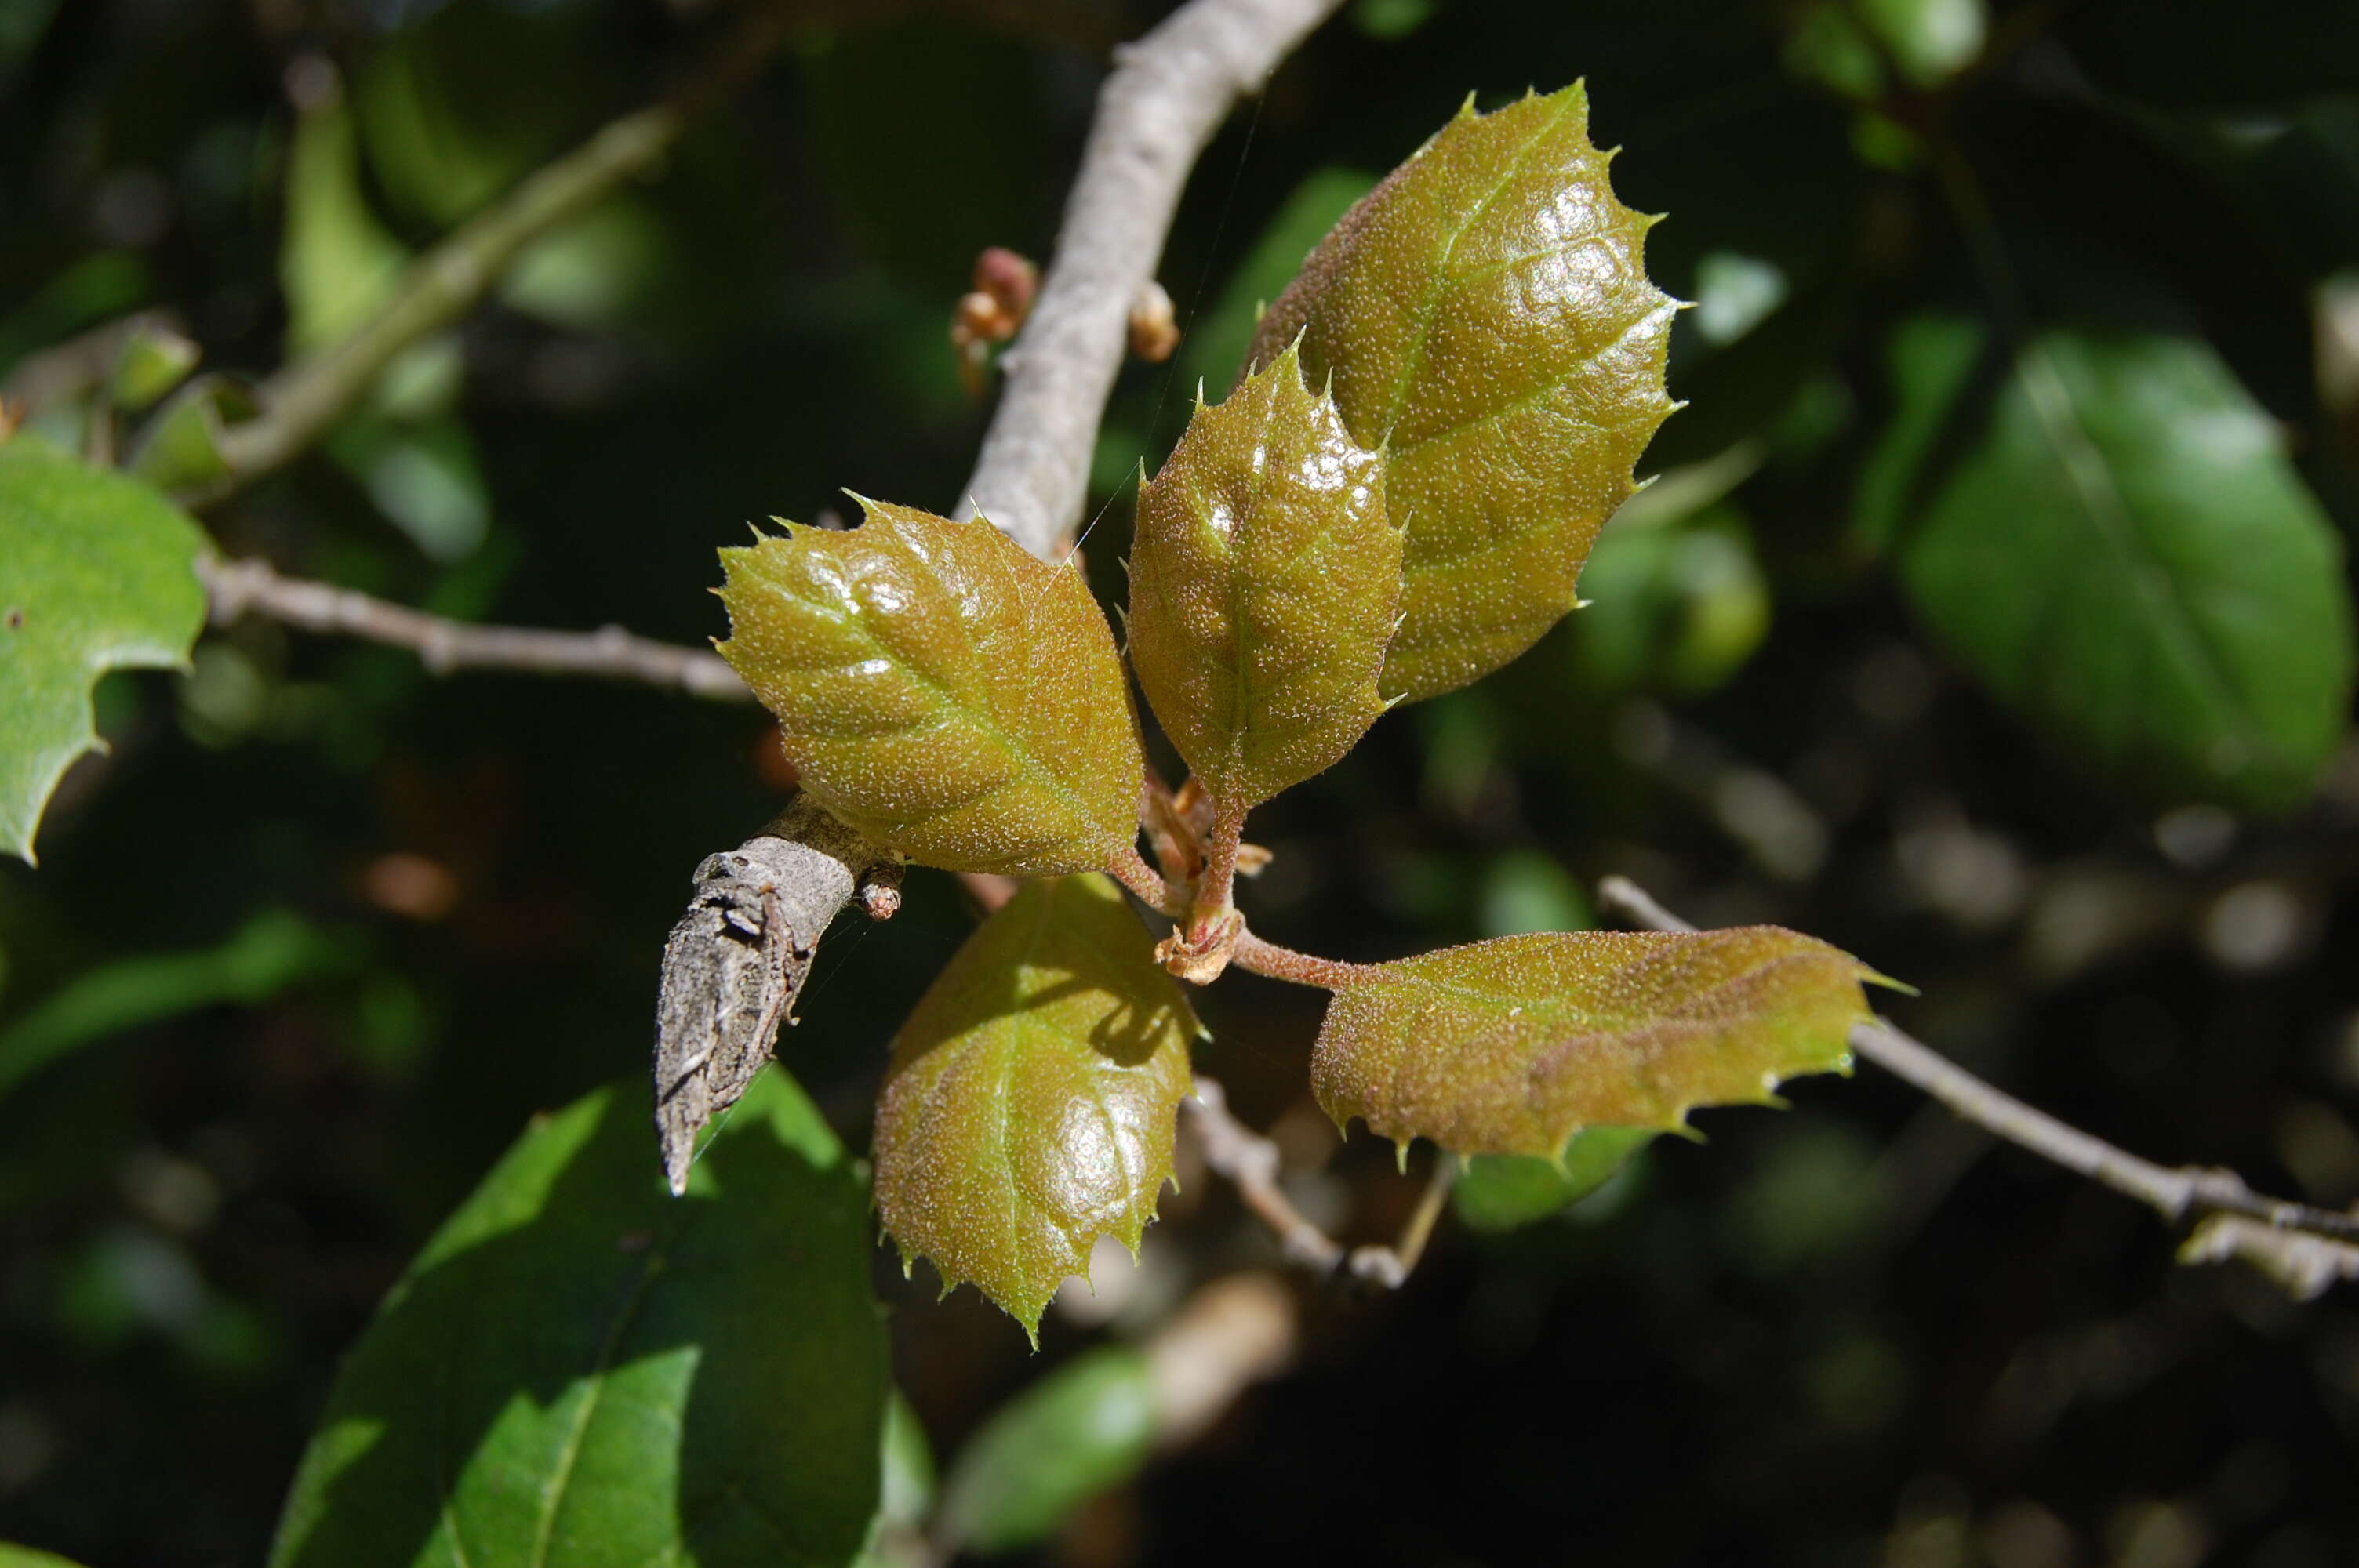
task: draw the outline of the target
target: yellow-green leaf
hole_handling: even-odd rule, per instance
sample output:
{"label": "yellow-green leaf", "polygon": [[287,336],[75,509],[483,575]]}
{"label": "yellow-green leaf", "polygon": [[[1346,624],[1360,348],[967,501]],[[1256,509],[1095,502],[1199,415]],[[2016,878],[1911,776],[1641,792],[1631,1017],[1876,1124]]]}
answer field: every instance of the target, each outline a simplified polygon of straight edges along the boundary
{"label": "yellow-green leaf", "polygon": [[1652,221],[1622,205],[1610,191],[1607,155],[1589,144],[1585,92],[1578,85],[1479,116],[1466,109],[1341,222],[1262,319],[1250,362],[1267,363],[1300,332],[1306,375],[1332,377],[1333,395],[1354,438],[1366,449],[1388,443],[1387,502],[1406,540],[1405,620],[1388,652],[1385,693],[1419,700],[1465,685],[1519,654],[1575,604],[1577,576],[1601,525],[1634,490],[1632,467],[1672,406],[1664,388],[1665,356],[1675,304],[1647,278],[1643,238]]}
{"label": "yellow-green leaf", "polygon": [[1316,1044],[1311,1075],[1320,1103],[1341,1126],[1359,1116],[1374,1132],[1401,1141],[1423,1136],[1457,1153],[1556,1157],[1575,1132],[1590,1127],[1680,1129],[1692,1107],[1772,1101],[1777,1083],[1791,1076],[1847,1068],[1849,1027],[1869,1017],[1860,984],[1879,979],[1867,966],[1823,942],[1774,926],[1751,926],[1692,933],[1546,933],[1501,938],[1372,967],[1336,989]]}
{"label": "yellow-green leaf", "polygon": [[1386,516],[1381,458],[1354,445],[1330,399],[1309,392],[1291,347],[1218,406],[1200,406],[1157,479],[1141,484],[1131,570],[1129,653],[1149,702],[1181,756],[1219,801],[1247,808],[1325,769],[1347,753],[1386,708],[1377,686],[1401,591],[1401,539]]}
{"label": "yellow-green leaf", "polygon": [[879,1102],[873,1145],[875,1196],[885,1227],[907,1259],[929,1258],[948,1286],[970,1281],[1034,1333],[1046,1304],[1065,1277],[1086,1273],[1093,1243],[1112,1235],[1135,1250],[1169,1175],[1178,1103],[1192,1087],[1188,1044],[1199,1027],[1177,983],[1155,962],[1152,939],[1106,878],[1085,876],[1028,884],[979,928],[939,976],[900,1031]]}
{"label": "yellow-green leaf", "polygon": [[1077,567],[1038,561],[984,520],[960,524],[908,508],[861,501],[866,522],[847,533],[789,524],[788,536],[722,552],[733,634],[719,649],[779,721],[784,748],[809,792],[833,815],[866,836],[922,863],[953,870],[1044,876],[1103,867],[1134,844],[1143,767],[1125,677],[1110,631]]}

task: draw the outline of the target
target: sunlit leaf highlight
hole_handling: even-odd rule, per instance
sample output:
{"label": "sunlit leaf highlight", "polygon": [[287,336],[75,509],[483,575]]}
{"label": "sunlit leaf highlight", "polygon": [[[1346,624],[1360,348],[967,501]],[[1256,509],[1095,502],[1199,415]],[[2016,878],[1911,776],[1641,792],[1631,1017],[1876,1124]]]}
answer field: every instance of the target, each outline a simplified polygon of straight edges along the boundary
{"label": "sunlit leaf highlight", "polygon": [[1397,618],[1401,585],[1401,540],[1386,515],[1381,457],[1354,444],[1330,400],[1305,386],[1291,347],[1217,406],[1200,406],[1180,441],[1154,480],[1141,483],[1130,572],[1129,653],[1151,707],[1182,757],[1216,799],[1239,807],[1254,806],[1341,760],[1386,708],[1376,683]]}
{"label": "sunlit leaf highlight", "polygon": [[1266,365],[1300,333],[1304,373],[1314,384],[1328,376],[1346,426],[1363,448],[1388,447],[1387,506],[1406,535],[1405,619],[1386,654],[1384,692],[1418,700],[1465,685],[1517,655],[1576,604],[1576,579],[1601,525],[1634,491],[1633,466],[1672,406],[1663,379],[1674,302],[1647,279],[1642,255],[1649,220],[1615,200],[1607,176],[1611,156],[1588,141],[1586,92],[1579,84],[1478,116],[1469,106],[1344,218],[1263,318],[1250,362]]}
{"label": "sunlit leaf highlight", "polygon": [[1679,1130],[1697,1106],[1770,1103],[1782,1079],[1847,1067],[1849,1026],[1870,1016],[1860,987],[1875,971],[1826,943],[1776,927],[1752,926],[1697,933],[1546,933],[1495,939],[1371,967],[1336,989],[1315,1046],[1311,1077],[1320,1103],[1342,1127],[1359,1117],[1377,1134],[1401,1142],[1422,1136],[1456,1153],[1558,1157],[1574,1132],[1598,1127]]}
{"label": "sunlit leaf highlight", "polygon": [[899,1032],[880,1099],[873,1143],[876,1200],[885,1227],[907,1260],[929,1259],[948,1288],[970,1281],[1032,1331],[1062,1280],[1086,1272],[1093,1242],[1110,1235],[1135,1251],[1169,1175],[1178,1105],[1192,1086],[1188,1048],[1199,1027],[1176,982],[1155,962],[1152,939],[1109,880],[1085,875],[1028,884],[977,929],[938,977]]}
{"label": "sunlit leaf highlight", "polygon": [[1134,844],[1143,766],[1123,670],[1109,629],[1076,564],[1050,565],[1032,557],[985,521],[954,522],[912,509],[863,501],[864,524],[846,532],[788,524],[787,535],[722,552],[733,634],[719,648],[778,720],[783,746],[809,793],[840,820],[920,863],[958,871],[1044,876],[1105,867]]}

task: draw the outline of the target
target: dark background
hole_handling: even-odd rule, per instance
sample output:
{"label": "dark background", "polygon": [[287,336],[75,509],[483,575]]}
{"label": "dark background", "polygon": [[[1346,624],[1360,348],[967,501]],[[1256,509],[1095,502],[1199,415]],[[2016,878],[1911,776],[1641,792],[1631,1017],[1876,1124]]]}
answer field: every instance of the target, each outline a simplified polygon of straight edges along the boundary
{"label": "dark background", "polygon": [[[2359,518],[2353,394],[2317,347],[2322,283],[2359,263],[2359,15],[2338,2],[1995,4],[1982,59],[1937,91],[1843,92],[1810,5],[1359,0],[1222,132],[1192,180],[1160,274],[1193,338],[1172,365],[1127,369],[1102,439],[1088,560],[1114,593],[1134,463],[1168,449],[1199,376],[1231,374],[1265,232],[1321,171],[1388,168],[1458,107],[1585,78],[1624,198],[1659,211],[1649,270],[1688,299],[1656,470],[1756,442],[1759,468],[1691,527],[1703,564],[1581,617],[1482,687],[1387,718],[1353,758],[1255,817],[1278,863],[1243,902],[1275,938],[1357,958],[1586,919],[1581,887],[1621,871],[1707,924],[1767,917],[1822,935],[1922,989],[1902,1021],[1990,1076],[2127,1147],[2337,1206],[2359,1195],[2359,752],[2281,820],[2192,815],[2079,771],[1944,664],[1848,529],[1858,464],[1886,416],[1886,334],[1909,310],[1999,311],[1918,135],[1951,136],[1980,176],[2024,311],[2200,333],[2286,427],[2303,473],[2346,532]],[[0,1028],[61,1009],[81,1046],[0,1096],[0,1534],[106,1565],[255,1562],[339,1356],[417,1246],[534,1112],[645,1066],[658,949],[698,859],[758,826],[780,795],[757,710],[581,682],[425,675],[408,655],[246,622],[210,637],[190,676],[114,676],[100,693],[111,752],[68,779],[32,870],[0,865]],[[2322,1564],[2359,1560],[2359,1321],[2349,1288],[2301,1307],[2243,1273],[2175,1268],[2172,1236],[2128,1202],[2001,1150],[1867,1070],[1790,1087],[1791,1112],[1718,1111],[1570,1216],[1496,1237],[1449,1227],[1407,1291],[1369,1303],[1310,1292],[1306,1353],[1193,1449],[1082,1515],[1049,1558],[1084,1563],[1232,1562]],[[721,629],[712,550],[772,514],[810,521],[850,490],[947,511],[987,415],[961,390],[944,330],[980,246],[1047,254],[1109,39],[1140,31],[1157,6],[1079,4],[993,27],[926,10],[876,27],[814,17],[611,223],[458,333],[464,380],[440,402],[379,414],[206,519],[230,550],[459,616],[699,641]],[[642,0],[6,0],[0,20],[0,364],[138,306],[173,307],[220,369],[278,363],[289,66],[335,61],[360,130],[359,189],[385,237],[418,248],[477,199],[666,85],[727,8]],[[899,920],[839,928],[785,1044],[789,1065],[857,1146],[893,1027],[973,918],[957,883],[916,872]],[[945,1455],[996,1400],[1101,1332],[1052,1314],[1042,1357],[972,1292],[938,1304],[878,1259],[903,1383]],[[1306,1166],[1328,1157],[1303,1074],[1317,999],[1244,976],[1207,996],[1205,1067]],[[1226,1193],[1196,1182],[1148,1238],[1149,1269],[1182,1280],[1270,1256]],[[1351,1240],[1384,1238],[1418,1190],[1362,1137],[1310,1188]],[[1782,279],[1782,306],[1720,343],[1698,331],[1735,256]]]}

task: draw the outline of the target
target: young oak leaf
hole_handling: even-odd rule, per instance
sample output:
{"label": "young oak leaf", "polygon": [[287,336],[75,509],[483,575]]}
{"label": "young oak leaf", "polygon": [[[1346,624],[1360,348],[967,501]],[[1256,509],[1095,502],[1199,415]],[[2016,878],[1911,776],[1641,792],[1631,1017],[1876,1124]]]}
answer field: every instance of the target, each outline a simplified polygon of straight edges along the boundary
{"label": "young oak leaf", "polygon": [[1141,481],[1131,568],[1128,651],[1150,705],[1185,761],[1218,800],[1242,810],[1324,770],[1348,752],[1386,706],[1376,686],[1401,595],[1401,537],[1386,519],[1381,457],[1354,444],[1329,398],[1310,393],[1291,346],[1216,406],[1199,405],[1182,438],[1153,481]]}
{"label": "young oak leaf", "polygon": [[1675,303],[1646,276],[1643,238],[1654,221],[1620,204],[1609,187],[1610,156],[1589,144],[1585,90],[1579,84],[1480,116],[1469,107],[1348,212],[1261,319],[1247,364],[1267,364],[1299,334],[1306,375],[1326,377],[1352,436],[1363,448],[1388,447],[1387,505],[1406,534],[1405,620],[1389,648],[1382,683],[1386,696],[1421,699],[1463,686],[1516,657],[1575,605],[1577,576],[1603,522],[1634,492],[1633,465],[1673,406],[1665,390],[1665,359]]}
{"label": "young oak leaf", "polygon": [[949,1289],[970,1281],[1035,1335],[1045,1306],[1065,1277],[1086,1273],[1093,1242],[1110,1234],[1136,1251],[1170,1170],[1178,1104],[1192,1087],[1188,1047],[1200,1028],[1180,987],[1154,958],[1152,940],[1110,880],[1092,875],[1030,883],[977,929],[934,981],[897,1036],[874,1130],[875,1192],[882,1221],[908,1260],[929,1257]]}
{"label": "young oak leaf", "polygon": [[1046,876],[1103,867],[1134,843],[1143,765],[1125,677],[1110,631],[1077,568],[1039,562],[981,518],[968,524],[861,499],[865,522],[849,532],[788,524],[788,535],[722,551],[733,636],[717,646],[778,721],[784,748],[810,795],[849,827],[920,863],[954,871]]}
{"label": "young oak leaf", "polygon": [[1401,1142],[1422,1136],[1454,1152],[1557,1158],[1573,1133],[1591,1127],[1680,1129],[1694,1106],[1773,1102],[1776,1085],[1790,1076],[1847,1068],[1849,1027],[1870,1017],[1860,986],[1882,978],[1852,957],[1819,940],[1774,926],[1748,926],[1692,933],[1547,933],[1500,938],[1375,966],[1336,989],[1315,1047],[1311,1077],[1320,1103],[1341,1127],[1358,1116],[1376,1133]]}

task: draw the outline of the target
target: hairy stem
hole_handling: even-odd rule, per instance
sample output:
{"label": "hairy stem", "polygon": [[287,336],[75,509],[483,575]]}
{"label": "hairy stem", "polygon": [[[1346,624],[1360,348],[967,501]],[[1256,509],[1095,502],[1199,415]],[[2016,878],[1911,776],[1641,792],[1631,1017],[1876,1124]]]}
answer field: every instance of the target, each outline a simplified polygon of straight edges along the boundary
{"label": "hairy stem", "polygon": [[[1893,1073],[1992,1133],[2149,1206],[2172,1223],[2202,1212],[2238,1216],[2277,1229],[2343,1239],[2359,1238],[2359,1217],[2256,1195],[2233,1171],[2191,1167],[2168,1168],[2140,1158],[2038,1109],[1980,1079],[1881,1018],[1854,1025],[1848,1040],[1856,1054]],[[1680,932],[1696,930],[1626,878],[1607,877],[1596,888],[1599,903],[1652,929]]]}
{"label": "hairy stem", "polygon": [[1237,935],[1231,960],[1246,970],[1295,984],[1332,990],[1377,974],[1377,967],[1321,957],[1266,941],[1245,929]]}
{"label": "hairy stem", "polygon": [[1125,888],[1158,913],[1178,919],[1184,907],[1180,896],[1156,870],[1147,864],[1132,843],[1125,848],[1106,871]]}
{"label": "hairy stem", "polygon": [[1231,908],[1240,844],[1246,809],[1221,803],[1204,852],[1204,866],[1194,891],[1190,918],[1191,934],[1200,936],[1210,930]]}

